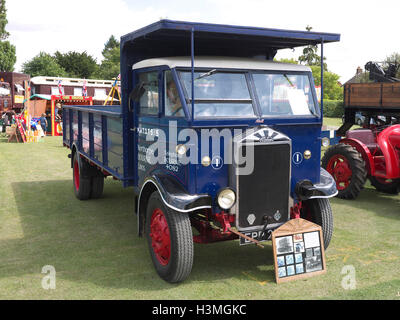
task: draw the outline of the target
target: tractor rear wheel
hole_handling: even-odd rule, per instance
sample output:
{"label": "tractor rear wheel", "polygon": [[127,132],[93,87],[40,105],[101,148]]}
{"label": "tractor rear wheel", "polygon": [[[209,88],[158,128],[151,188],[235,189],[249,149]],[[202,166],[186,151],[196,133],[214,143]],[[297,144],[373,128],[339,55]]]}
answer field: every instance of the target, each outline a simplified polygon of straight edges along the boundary
{"label": "tractor rear wheel", "polygon": [[301,213],[300,217],[304,219],[312,222],[321,226],[324,243],[324,248],[327,249],[330,243],[332,237],[333,231],[333,216],[329,199],[321,198],[323,199],[313,199],[307,200],[302,202],[302,206]]}
{"label": "tractor rear wheel", "polygon": [[367,172],[364,161],[359,152],[349,145],[340,143],[329,148],[325,153],[322,159],[322,167],[326,169],[331,174],[335,180],[338,191],[338,197],[344,199],[355,199],[364,186],[367,178]]}
{"label": "tractor rear wheel", "polygon": [[373,186],[379,191],[384,193],[393,194],[398,194],[400,190],[400,179],[387,179],[379,178],[371,176],[372,177],[369,177],[372,187]]}
{"label": "tractor rear wheel", "polygon": [[145,228],[149,249],[153,263],[157,272],[161,278],[168,282],[173,283],[180,282],[186,279],[189,275],[192,269],[193,261],[193,238],[190,220],[188,214],[175,211],[167,207],[163,202],[158,192],[156,190],[149,198],[146,214],[146,223]]}

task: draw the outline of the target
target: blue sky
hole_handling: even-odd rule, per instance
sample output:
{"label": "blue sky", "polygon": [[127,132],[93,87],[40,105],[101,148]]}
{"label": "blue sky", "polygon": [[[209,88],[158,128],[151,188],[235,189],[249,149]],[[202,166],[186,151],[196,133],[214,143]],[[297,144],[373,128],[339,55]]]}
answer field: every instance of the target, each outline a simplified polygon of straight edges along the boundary
{"label": "blue sky", "polygon": [[[22,63],[30,59],[42,51],[53,53],[58,50],[62,52],[73,51],[86,51],[100,61],[104,44],[111,34],[118,37],[163,18],[178,20],[288,29],[304,30],[307,25],[313,26],[313,31],[341,33],[341,42],[325,45],[325,52],[329,70],[340,75],[340,80],[344,82],[353,76],[357,67],[363,67],[367,61],[380,61],[394,52],[400,52],[400,37],[396,36],[398,24],[399,1],[388,0],[374,1],[370,0],[360,1],[341,0],[329,1],[306,0],[302,1],[286,0],[275,1],[259,0],[205,0],[201,1],[179,0],[162,1],[158,0],[137,1],[121,0],[70,0],[66,1],[42,0],[7,0],[8,15],[9,22],[7,29],[11,35],[9,39],[17,48],[17,59],[16,71],[20,70]],[[301,53],[301,48],[294,51],[288,50],[280,52],[277,57],[297,58]]]}

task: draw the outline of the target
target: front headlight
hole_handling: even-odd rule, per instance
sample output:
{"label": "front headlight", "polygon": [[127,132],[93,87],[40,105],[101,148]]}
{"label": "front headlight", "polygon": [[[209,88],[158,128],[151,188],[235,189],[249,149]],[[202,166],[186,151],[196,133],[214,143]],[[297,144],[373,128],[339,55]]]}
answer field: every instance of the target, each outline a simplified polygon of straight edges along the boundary
{"label": "front headlight", "polygon": [[329,138],[325,137],[323,139],[322,137],[321,143],[323,147],[328,147],[330,145],[330,141]]}
{"label": "front headlight", "polygon": [[235,203],[236,199],[236,196],[234,191],[228,188],[221,190],[218,194],[217,198],[218,204],[221,208],[227,210],[231,208]]}

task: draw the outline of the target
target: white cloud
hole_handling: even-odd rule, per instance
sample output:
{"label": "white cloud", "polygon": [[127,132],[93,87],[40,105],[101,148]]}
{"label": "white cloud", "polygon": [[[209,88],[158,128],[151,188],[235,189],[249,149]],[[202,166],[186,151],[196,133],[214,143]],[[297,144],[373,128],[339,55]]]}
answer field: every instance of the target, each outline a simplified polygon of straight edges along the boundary
{"label": "white cloud", "polygon": [[9,22],[7,29],[11,35],[9,40],[17,46],[17,69],[26,61],[30,59],[42,51],[53,53],[58,50],[62,52],[73,51],[86,51],[101,61],[101,52],[107,39],[113,34],[118,38],[122,35],[158,20],[165,12],[149,7],[141,11],[132,11],[123,0],[115,0],[111,1],[105,0],[88,1],[70,0],[66,2],[57,2],[50,0],[41,0],[37,1],[7,1]]}

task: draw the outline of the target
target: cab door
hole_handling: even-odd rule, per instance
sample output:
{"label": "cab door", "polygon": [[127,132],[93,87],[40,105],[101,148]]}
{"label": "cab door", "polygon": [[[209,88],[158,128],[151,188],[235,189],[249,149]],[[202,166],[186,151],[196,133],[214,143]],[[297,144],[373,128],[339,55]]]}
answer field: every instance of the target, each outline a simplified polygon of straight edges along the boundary
{"label": "cab door", "polygon": [[134,114],[137,117],[134,119],[135,133],[134,141],[136,165],[134,170],[136,170],[135,175],[137,178],[137,185],[141,186],[144,179],[156,168],[157,163],[153,164],[148,162],[146,158],[147,151],[158,138],[159,120],[161,109],[161,90],[160,86],[161,72],[157,69],[149,69],[151,70],[136,71],[134,77],[137,86],[142,88],[139,95],[136,100]]}

